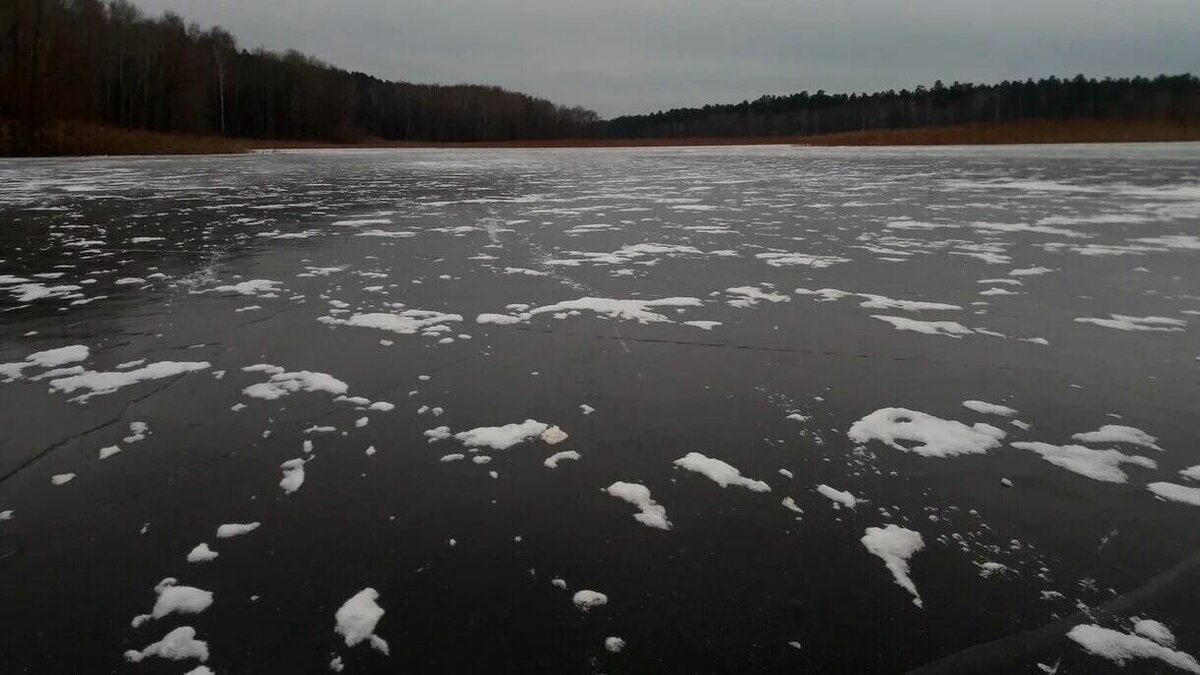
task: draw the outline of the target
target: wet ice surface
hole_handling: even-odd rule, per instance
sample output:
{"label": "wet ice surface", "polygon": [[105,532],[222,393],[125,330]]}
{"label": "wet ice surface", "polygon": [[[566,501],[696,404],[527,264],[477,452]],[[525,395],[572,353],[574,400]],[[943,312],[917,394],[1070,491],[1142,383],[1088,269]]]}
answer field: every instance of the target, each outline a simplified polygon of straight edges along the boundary
{"label": "wet ice surface", "polygon": [[1200,426],[1200,146],[1165,145],[994,149],[848,150],[761,148],[517,151],[309,152],[226,158],[18,161],[0,163],[0,574],[4,672],[12,672],[653,672],[897,672],[940,661],[927,672],[1106,672],[1186,671],[1200,652]]}

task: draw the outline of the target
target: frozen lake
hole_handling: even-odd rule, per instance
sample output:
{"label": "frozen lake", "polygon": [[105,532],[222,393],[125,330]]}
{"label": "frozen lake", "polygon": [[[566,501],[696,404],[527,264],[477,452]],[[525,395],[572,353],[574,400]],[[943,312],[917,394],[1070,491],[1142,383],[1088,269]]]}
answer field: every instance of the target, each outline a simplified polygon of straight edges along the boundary
{"label": "frozen lake", "polygon": [[1200,249],[1200,145],[905,149],[708,148],[603,150],[312,152],[230,157],[0,161],[0,670],[9,673],[377,673],[551,673],[850,672],[1017,673],[1200,672]]}

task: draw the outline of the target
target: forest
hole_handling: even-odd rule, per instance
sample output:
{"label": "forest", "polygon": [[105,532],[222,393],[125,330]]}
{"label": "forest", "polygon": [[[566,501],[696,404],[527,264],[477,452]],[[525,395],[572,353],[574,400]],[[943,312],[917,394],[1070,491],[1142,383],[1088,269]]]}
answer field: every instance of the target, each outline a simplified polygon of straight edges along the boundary
{"label": "forest", "polygon": [[0,118],[28,128],[64,119],[148,131],[258,138],[351,142],[372,139],[439,141],[494,141],[572,137],[597,132],[599,118],[594,112],[490,86],[466,85],[447,86],[385,81],[362,73],[345,71],[295,51],[241,50],[233,36],[222,28],[203,29],[171,13],[150,18],[126,0],[1,0],[0,5]]}
{"label": "forest", "polygon": [[185,134],[217,138],[353,143],[390,142],[496,142],[580,139],[760,138],[911,129],[982,123],[1077,120],[1151,120],[1188,129],[1200,125],[1200,79],[1192,75],[1102,79],[1053,77],[988,85],[958,83],[876,93],[764,95],[756,100],[623,116],[606,121],[593,112],[493,86],[420,84],[385,80],[359,72],[349,72],[296,51],[279,52],[244,48],[222,27],[204,29],[172,13],[151,18],[126,0],[0,0],[0,151],[21,152],[20,136],[37,138],[40,128],[68,122],[139,133]]}
{"label": "forest", "polygon": [[736,104],[709,105],[614,118],[607,123],[606,133],[613,138],[724,137],[736,136],[799,136],[892,129],[951,126],[983,122],[1001,123],[1034,120],[1159,120],[1181,124],[1200,124],[1200,78],[1185,75],[1093,80],[1080,75],[1070,79],[1050,78],[985,85],[957,83],[947,86],[938,81],[930,88],[862,94],[801,93],[783,96],[769,95]]}

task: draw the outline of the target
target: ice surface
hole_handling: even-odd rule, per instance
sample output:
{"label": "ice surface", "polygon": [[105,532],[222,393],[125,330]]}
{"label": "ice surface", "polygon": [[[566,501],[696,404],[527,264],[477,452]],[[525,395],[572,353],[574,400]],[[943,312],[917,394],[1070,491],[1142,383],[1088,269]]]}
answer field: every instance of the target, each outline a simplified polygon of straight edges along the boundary
{"label": "ice surface", "polygon": [[729,464],[718,459],[708,457],[698,452],[691,452],[684,457],[674,461],[675,466],[704,475],[723,488],[733,485],[741,487],[757,492],[770,492],[770,486],[763,481],[750,479],[742,476],[739,470]]}
{"label": "ice surface", "polygon": [[[587,634],[550,657],[548,669],[697,673],[731,655],[747,671],[903,672],[937,656],[909,648],[888,623],[928,592],[937,636],[946,645],[973,645],[997,638],[973,618],[984,605],[998,624],[1046,625],[1090,608],[1099,624],[1195,655],[1196,611],[1179,601],[1144,609],[1179,635],[1178,648],[1135,618],[1096,611],[1200,543],[1189,524],[1200,482],[1193,403],[1195,389],[1200,145],[1159,145],[869,149],[770,148],[328,151],[199,158],[43,160],[0,166],[0,219],[12,220],[0,261],[1,370],[8,480],[0,521],[15,589],[3,662],[13,672],[80,672],[189,623],[212,647],[211,670],[358,671],[411,668],[410,624],[431,655],[484,647],[501,659],[549,634],[580,588],[611,590],[615,606],[575,615]],[[391,659],[329,630],[340,603],[369,584],[392,599],[372,631],[398,647]],[[140,369],[158,361],[212,363],[189,375],[148,379],[75,407],[50,381]],[[853,544],[870,524],[917,530],[930,550],[902,558],[916,595],[899,595],[885,558]],[[131,631],[126,622],[155,603],[149,587],[167,575],[222,597],[197,616],[174,612]],[[812,607],[850,649],[830,649],[800,627],[764,631],[760,618],[787,615],[792,607]],[[1064,639],[1037,656],[1060,671],[1117,671]],[[846,563],[821,579],[775,573],[821,557]],[[262,520],[263,534],[215,539],[216,522]],[[118,572],[99,586],[69,573],[76,558]],[[882,418],[849,428],[887,405],[930,415],[919,421]],[[473,614],[516,617],[487,623],[483,643],[469,629]],[[700,472],[672,463],[695,449],[708,464]],[[196,659],[129,669],[183,673]],[[604,637],[629,634],[629,648],[610,654]],[[653,600],[699,597],[677,613]],[[748,490],[712,490],[713,476]],[[1037,452],[1008,442],[1049,441]],[[1149,660],[1126,669],[1171,670]],[[74,471],[80,483],[47,484]]]}

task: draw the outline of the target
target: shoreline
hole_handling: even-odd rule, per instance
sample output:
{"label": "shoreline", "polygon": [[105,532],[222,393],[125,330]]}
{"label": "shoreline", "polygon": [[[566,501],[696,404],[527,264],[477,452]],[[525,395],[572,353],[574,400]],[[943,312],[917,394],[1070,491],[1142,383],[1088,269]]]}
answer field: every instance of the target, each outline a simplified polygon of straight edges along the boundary
{"label": "shoreline", "polygon": [[0,143],[0,157],[158,156],[200,154],[243,154],[276,150],[361,149],[559,149],[783,145],[811,147],[941,146],[946,145],[1034,145],[1084,143],[1200,142],[1200,120],[1192,123],[1161,120],[1037,120],[904,129],[871,130],[821,135],[652,138],[641,139],[581,138],[542,140],[458,142],[399,141],[370,140],[348,143],[313,141],[267,140],[169,134],[76,124],[62,124],[51,127],[39,141],[49,152],[33,153],[12,152],[15,142]]}

